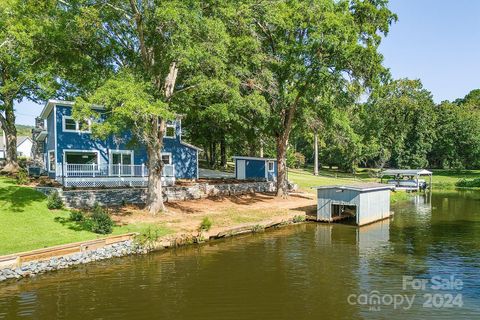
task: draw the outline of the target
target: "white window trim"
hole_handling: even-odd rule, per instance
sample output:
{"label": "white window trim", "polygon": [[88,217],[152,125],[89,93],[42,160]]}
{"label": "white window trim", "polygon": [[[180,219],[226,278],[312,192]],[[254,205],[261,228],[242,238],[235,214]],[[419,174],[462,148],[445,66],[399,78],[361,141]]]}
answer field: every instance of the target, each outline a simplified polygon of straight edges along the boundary
{"label": "white window trim", "polygon": [[50,155],[52,152],[54,155],[54,161],[56,166],[56,161],[55,150],[49,150],[47,154],[47,158],[48,170],[50,172],[56,172],[56,167],[55,170],[51,170],[51,166]]}
{"label": "white window trim", "polygon": [[[62,126],[63,132],[82,133],[91,133],[91,129],[87,130],[80,130],[80,122],[75,120],[72,116],[63,116],[62,119]],[[75,121],[76,125],[76,130],[66,129],[66,119],[70,119]],[[89,127],[90,129],[91,127],[91,120],[87,120]]]}
{"label": "white window trim", "polygon": [[[100,162],[100,152],[97,150],[89,150],[71,149],[64,149],[63,152],[63,162],[64,164],[68,164],[66,161],[66,153],[70,152],[81,153],[96,153],[97,155],[97,165],[99,168]],[[97,172],[99,170],[98,168]]]}
{"label": "white window trim", "polygon": [[131,164],[134,165],[134,151],[132,150],[118,150],[112,149],[110,150],[109,151],[109,164],[110,166],[114,164],[112,163],[113,159],[113,154],[130,154],[131,158]]}
{"label": "white window trim", "polygon": [[[165,134],[164,137],[170,139],[175,139],[176,137],[177,130],[176,125],[175,123],[171,124],[166,124]],[[173,136],[169,136],[167,135],[168,129],[168,128],[172,127],[174,130],[174,134]]]}
{"label": "white window trim", "polygon": [[173,165],[173,157],[171,152],[162,152],[161,155],[162,158],[164,155],[168,155],[170,159],[170,164],[168,165]]}
{"label": "white window trim", "polygon": [[[275,168],[274,161],[268,161],[267,164],[267,168],[268,172],[274,172],[275,170]],[[272,164],[272,170],[270,170],[270,164]]]}

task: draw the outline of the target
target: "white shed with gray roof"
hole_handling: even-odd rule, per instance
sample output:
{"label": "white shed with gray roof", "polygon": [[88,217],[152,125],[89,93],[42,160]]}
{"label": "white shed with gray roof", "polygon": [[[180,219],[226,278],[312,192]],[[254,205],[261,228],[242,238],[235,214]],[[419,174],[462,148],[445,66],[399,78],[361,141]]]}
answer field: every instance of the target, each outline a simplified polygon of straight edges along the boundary
{"label": "white shed with gray roof", "polygon": [[383,184],[371,183],[366,184],[337,186],[326,186],[314,187],[317,191],[318,202],[316,216],[317,221],[333,222],[335,221],[349,218],[354,219],[355,223],[360,226],[390,217],[391,213],[390,208],[390,198],[391,186]]}

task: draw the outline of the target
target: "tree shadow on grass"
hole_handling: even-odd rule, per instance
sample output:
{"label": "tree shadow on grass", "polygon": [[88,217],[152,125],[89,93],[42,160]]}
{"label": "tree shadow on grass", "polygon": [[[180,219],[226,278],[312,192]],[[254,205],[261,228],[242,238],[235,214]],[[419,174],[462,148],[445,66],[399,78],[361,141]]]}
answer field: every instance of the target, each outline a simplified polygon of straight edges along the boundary
{"label": "tree shadow on grass", "polygon": [[83,221],[73,221],[68,218],[58,216],[54,218],[54,221],[59,223],[63,226],[65,226],[69,229],[75,231],[90,231]]}
{"label": "tree shadow on grass", "polygon": [[[45,195],[33,189],[25,187],[17,186],[13,185],[11,186],[0,188],[0,202],[7,202],[3,209],[10,210],[16,212],[23,212],[25,207],[33,203],[41,201],[45,199]],[[7,181],[3,183],[8,183]]]}

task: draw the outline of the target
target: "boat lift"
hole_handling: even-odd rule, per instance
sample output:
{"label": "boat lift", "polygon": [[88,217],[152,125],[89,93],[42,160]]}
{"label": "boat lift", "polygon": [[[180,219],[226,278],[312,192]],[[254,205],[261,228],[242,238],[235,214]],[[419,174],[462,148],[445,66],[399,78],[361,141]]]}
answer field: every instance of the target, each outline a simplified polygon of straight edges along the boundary
{"label": "boat lift", "polygon": [[[395,187],[396,190],[417,191],[424,190],[431,187],[432,183],[432,172],[425,169],[387,169],[380,173],[381,182],[383,183],[384,177],[393,177],[393,179],[387,180],[387,184]],[[429,177],[429,181],[428,183],[420,177]]]}

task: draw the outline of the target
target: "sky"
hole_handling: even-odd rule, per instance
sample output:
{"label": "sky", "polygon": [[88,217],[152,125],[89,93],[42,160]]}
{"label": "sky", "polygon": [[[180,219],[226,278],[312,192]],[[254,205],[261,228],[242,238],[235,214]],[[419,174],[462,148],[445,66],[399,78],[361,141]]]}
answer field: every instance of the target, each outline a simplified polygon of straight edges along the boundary
{"label": "sky", "polygon": [[[389,8],[398,15],[398,21],[392,25],[389,33],[380,46],[380,51],[384,56],[384,65],[389,68],[394,78],[403,78],[420,79],[426,89],[432,92],[434,101],[438,103],[444,100],[454,100],[460,97],[464,97],[471,89],[480,88],[480,0],[390,0]],[[43,106],[29,101],[24,101],[16,105],[17,124],[34,125],[34,118],[40,114]]]}

